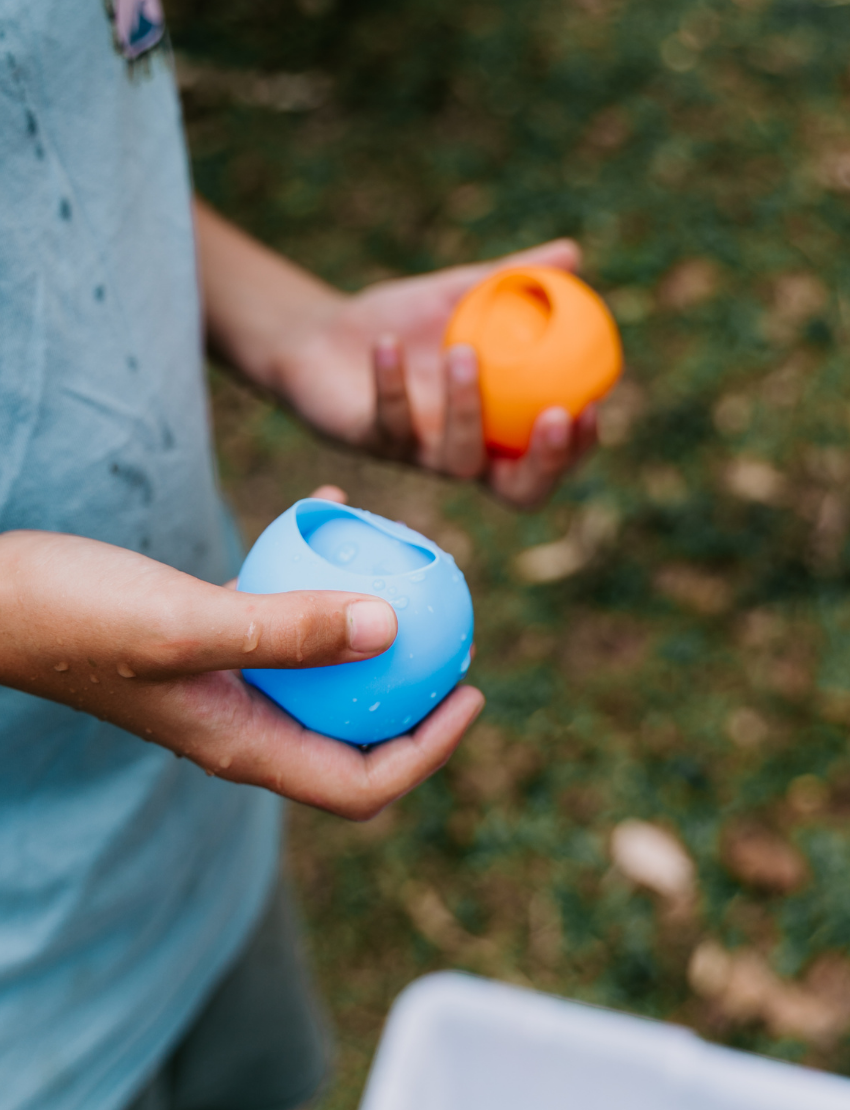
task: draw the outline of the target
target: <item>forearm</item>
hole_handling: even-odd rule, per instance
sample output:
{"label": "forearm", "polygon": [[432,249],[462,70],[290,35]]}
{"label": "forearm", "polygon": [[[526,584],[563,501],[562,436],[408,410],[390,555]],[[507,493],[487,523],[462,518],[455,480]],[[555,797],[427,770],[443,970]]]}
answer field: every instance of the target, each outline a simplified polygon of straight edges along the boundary
{"label": "forearm", "polygon": [[195,199],[195,216],[200,276],[207,334],[211,347],[248,378],[287,397],[287,371],[296,351],[333,316],[346,296],[259,243],[223,218],[201,200]]}
{"label": "forearm", "polygon": [[19,531],[0,534],[0,683],[105,715],[111,697],[126,688],[185,668],[200,670],[204,665],[205,630],[212,612],[220,611],[222,590],[141,555],[86,538],[52,533]]}

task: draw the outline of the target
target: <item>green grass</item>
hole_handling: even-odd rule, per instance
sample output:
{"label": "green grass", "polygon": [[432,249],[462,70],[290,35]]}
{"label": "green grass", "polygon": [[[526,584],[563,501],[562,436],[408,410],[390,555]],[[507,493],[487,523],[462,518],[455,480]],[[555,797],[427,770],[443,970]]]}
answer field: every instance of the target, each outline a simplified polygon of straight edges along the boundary
{"label": "green grass", "polygon": [[[350,456],[319,443],[298,424],[215,373],[217,425],[224,484],[250,535],[321,480],[344,484],[357,504],[409,522],[457,551],[475,596],[478,652],[471,677],[490,697],[485,717],[448,768],[376,821],[358,828],[304,809],[294,813],[292,843],[314,960],[339,1033],[339,1073],[324,1110],[354,1108],[388,1005],[408,980],[437,967],[458,966],[632,1011],[687,1022],[714,1039],[850,1073],[850,1040],[814,1045],[772,1037],[759,1023],[726,1020],[687,986],[686,963],[700,937],[759,948],[783,976],[800,977],[817,957],[850,945],[850,620],[847,480],[850,475],[850,409],[845,367],[850,316],[850,139],[847,49],[850,12],[842,2],[638,0],[557,1],[349,0],[343,4],[171,0],[174,43],[197,63],[240,70],[309,73],[321,104],[284,114],[195,88],[185,99],[197,186],[213,203],[269,243],[343,287],[499,253],[555,235],[576,235],[586,247],[586,277],[609,297],[621,320],[631,379],[606,422],[606,444],[540,513],[517,517],[475,489]],[[686,927],[672,924],[660,906],[612,873],[607,844],[612,826],[625,817],[645,818],[675,830],[698,864],[700,904]],[[721,846],[727,829],[746,817],[781,834],[805,852],[811,879],[787,896],[753,889],[726,867]],[[524,585],[512,563],[526,547],[560,537],[601,506],[617,533],[581,573],[548,585]],[[741,458],[771,465],[761,501],[741,497]],[[735,725],[756,719],[755,739]]]}

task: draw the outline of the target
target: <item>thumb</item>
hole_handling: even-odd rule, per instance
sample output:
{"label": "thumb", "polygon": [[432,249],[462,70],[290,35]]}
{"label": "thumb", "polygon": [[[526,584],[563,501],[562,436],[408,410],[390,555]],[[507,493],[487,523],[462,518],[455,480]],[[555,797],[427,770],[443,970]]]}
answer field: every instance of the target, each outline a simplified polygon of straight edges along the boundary
{"label": "thumb", "polygon": [[582,260],[581,247],[571,239],[557,239],[492,260],[453,267],[428,276],[440,280],[443,294],[453,303],[474,285],[500,270],[521,266],[547,266],[570,272],[578,271]]}
{"label": "thumb", "polygon": [[264,595],[249,594],[198,583],[199,588],[184,596],[169,616],[166,625],[145,649],[131,654],[127,664],[136,676],[158,679],[212,671],[251,668],[305,668],[352,662],[370,658],[388,649],[395,639],[398,625],[395,612],[387,602],[373,596],[330,591],[301,591]]}

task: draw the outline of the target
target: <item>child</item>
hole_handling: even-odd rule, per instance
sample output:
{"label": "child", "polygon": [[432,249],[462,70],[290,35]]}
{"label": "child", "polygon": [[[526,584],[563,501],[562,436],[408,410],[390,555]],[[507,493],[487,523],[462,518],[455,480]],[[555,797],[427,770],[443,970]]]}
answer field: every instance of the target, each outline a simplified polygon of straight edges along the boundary
{"label": "child", "polygon": [[[209,341],[241,373],[274,390],[316,427],[354,445],[464,477],[484,477],[501,497],[519,506],[540,500],[593,436],[592,416],[573,429],[562,409],[542,414],[528,455],[486,468],[473,352],[458,347],[441,363],[438,343],[452,305],[490,267],[472,266],[341,295],[240,233],[200,203],[192,216],[187,167],[159,0],[0,0],[0,773],[0,1088],[4,1110],[113,1110],[123,1107],[267,1110],[297,1105],[313,1092],[323,1069],[320,1035],[294,952],[286,895],[276,886],[282,796],[365,819],[442,766],[483,704],[476,689],[460,687],[415,732],[366,753],[305,731],[239,678],[240,666],[312,666],[366,658],[387,649],[397,631],[393,609],[376,598],[330,592],[256,597],[221,588],[238,568],[240,552],[216,491],[202,374],[200,284]],[[570,268],[578,261],[574,245],[559,241],[523,254],[523,260]]]}

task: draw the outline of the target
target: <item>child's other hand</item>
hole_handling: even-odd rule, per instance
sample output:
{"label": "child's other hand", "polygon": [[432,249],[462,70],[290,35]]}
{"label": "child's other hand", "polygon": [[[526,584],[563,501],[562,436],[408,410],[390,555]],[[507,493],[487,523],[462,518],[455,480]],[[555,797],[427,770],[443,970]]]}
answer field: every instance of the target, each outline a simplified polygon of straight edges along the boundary
{"label": "child's other hand", "polygon": [[307,731],[239,677],[241,666],[306,667],[366,659],[388,649],[397,632],[396,614],[388,604],[372,596],[323,591],[253,596],[211,585],[138,554],[85,538],[36,532],[11,532],[0,536],[0,683],[86,711],[191,759],[212,774],[257,786],[354,819],[367,819],[444,764],[483,705],[483,696],[470,686],[458,689],[411,735],[386,743],[367,753]]}
{"label": "child's other hand", "polygon": [[252,380],[284,397],[302,416],[322,432],[384,456],[406,460],[456,477],[484,479],[499,497],[518,507],[529,508],[544,500],[561,476],[595,441],[595,415],[590,409],[575,423],[560,407],[547,410],[537,419],[528,453],[519,460],[489,460],[483,442],[477,368],[469,348],[456,348],[444,356],[441,343],[453,309],[468,289],[498,269],[521,264],[546,265],[572,271],[580,264],[580,250],[571,240],[558,240],[491,262],[457,267],[422,276],[379,283],[351,296],[343,295],[239,231],[199,200],[196,209],[200,269],[209,339],[220,355]]}
{"label": "child's other hand", "polygon": [[[337,303],[335,312],[295,356],[286,379],[294,400],[305,416],[321,428],[382,455],[408,461],[461,478],[482,478],[501,499],[524,509],[542,502],[562,475],[596,442],[595,410],[591,407],[575,422],[563,408],[549,408],[538,417],[528,452],[520,460],[490,459],[484,447],[477,363],[472,348],[459,346],[442,353],[442,338],[453,308],[467,290],[496,269],[519,264],[551,265],[566,270],[575,270],[581,256],[577,245],[562,239],[494,262],[453,268],[425,276],[380,283]],[[333,375],[334,389],[324,374],[327,368]]]}

